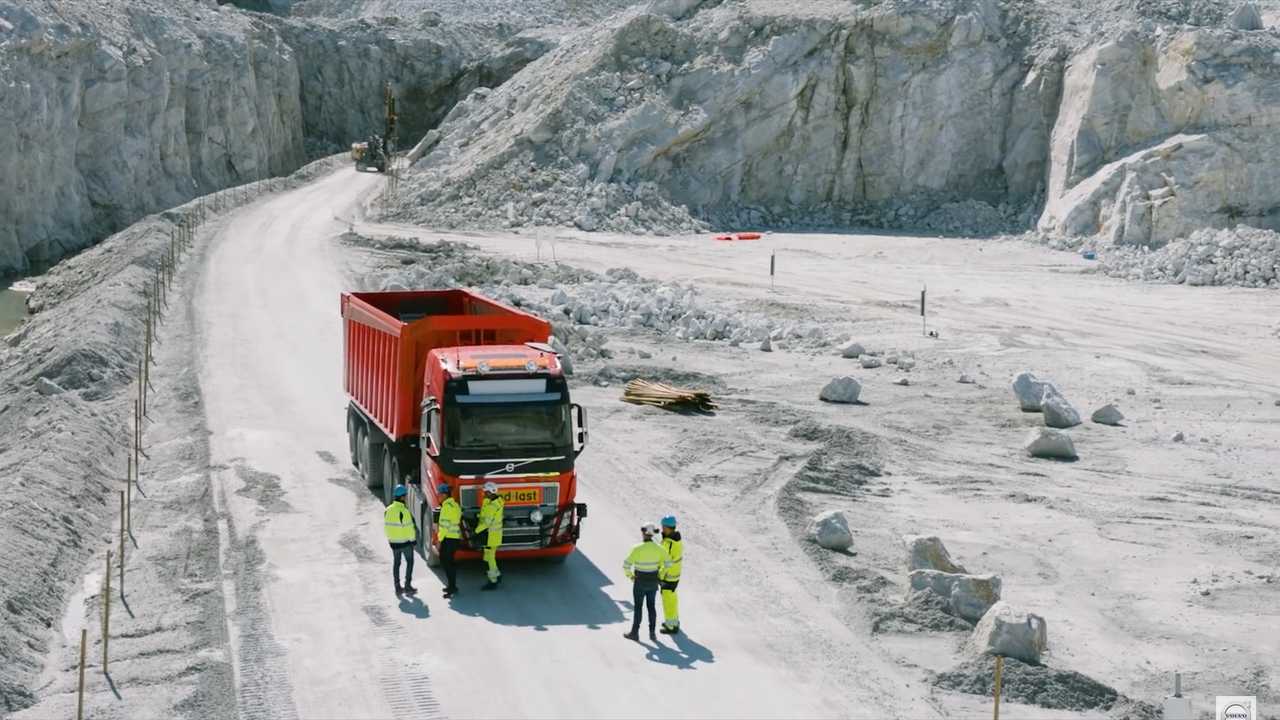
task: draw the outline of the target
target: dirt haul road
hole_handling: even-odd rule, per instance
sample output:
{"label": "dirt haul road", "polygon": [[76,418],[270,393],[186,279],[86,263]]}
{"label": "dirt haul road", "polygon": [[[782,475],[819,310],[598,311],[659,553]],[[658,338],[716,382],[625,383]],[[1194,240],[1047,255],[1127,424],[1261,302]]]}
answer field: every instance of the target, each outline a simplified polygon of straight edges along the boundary
{"label": "dirt haul road", "polygon": [[689,635],[636,645],[620,637],[630,619],[630,589],[619,567],[642,522],[655,519],[635,513],[637,488],[648,498],[677,493],[675,482],[648,462],[659,449],[639,447],[598,427],[579,467],[590,511],[580,550],[564,564],[507,564],[501,591],[481,594],[479,566],[468,567],[459,580],[464,592],[450,602],[439,599],[439,581],[419,558],[415,576],[421,599],[397,600],[392,592],[379,503],[364,488],[347,461],[338,300],[350,259],[334,239],[345,227],[334,215],[348,215],[360,195],[377,187],[378,177],[343,170],[293,192],[270,197],[237,212],[214,238],[195,298],[201,390],[205,399],[215,493],[227,519],[220,531],[224,562],[252,569],[224,585],[242,718],[483,717],[779,717],[888,716],[894,706],[931,714],[919,683],[891,679],[892,665],[859,651],[861,641],[814,596],[801,591],[788,567],[771,555],[733,551],[751,546],[730,518],[699,516],[699,506],[674,508],[701,533],[688,551],[690,580],[682,614],[688,618]]}

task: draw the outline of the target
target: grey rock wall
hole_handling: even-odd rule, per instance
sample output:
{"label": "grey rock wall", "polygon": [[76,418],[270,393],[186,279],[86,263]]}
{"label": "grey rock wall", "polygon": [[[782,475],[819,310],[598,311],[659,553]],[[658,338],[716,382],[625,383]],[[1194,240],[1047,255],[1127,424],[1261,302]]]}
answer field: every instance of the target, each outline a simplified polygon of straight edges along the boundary
{"label": "grey rock wall", "polygon": [[271,29],[234,12],[195,4],[171,13],[137,12],[104,27],[38,16],[23,2],[0,0],[0,157],[0,243],[0,274],[49,263],[147,214],[220,187],[293,170],[303,162],[299,76],[292,50]]}

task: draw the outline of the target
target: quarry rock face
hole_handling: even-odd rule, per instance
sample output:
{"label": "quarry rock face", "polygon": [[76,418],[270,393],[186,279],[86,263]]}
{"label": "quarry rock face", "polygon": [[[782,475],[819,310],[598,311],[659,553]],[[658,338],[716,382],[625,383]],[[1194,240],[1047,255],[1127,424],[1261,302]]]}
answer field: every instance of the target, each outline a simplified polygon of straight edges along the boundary
{"label": "quarry rock face", "polygon": [[1262,33],[1242,33],[1219,29],[1196,29],[1147,39],[1133,33],[1091,48],[1075,58],[1065,76],[1059,115],[1053,132],[1048,193],[1039,228],[1071,235],[1101,234],[1105,242],[1122,245],[1158,247],[1202,228],[1225,228],[1240,224],[1280,230],[1280,173],[1263,166],[1260,157],[1273,157],[1280,148],[1280,84],[1280,38]]}
{"label": "quarry rock face", "polygon": [[0,88],[0,155],[8,159],[0,171],[0,274],[50,262],[144,215],[183,202],[200,192],[291,171],[304,161],[298,74],[291,49],[275,34],[246,16],[195,5],[169,15],[138,13],[126,20],[102,16],[94,25],[76,25],[39,18],[20,2],[0,0],[0,13],[13,28],[0,48],[0,72],[10,82]]}

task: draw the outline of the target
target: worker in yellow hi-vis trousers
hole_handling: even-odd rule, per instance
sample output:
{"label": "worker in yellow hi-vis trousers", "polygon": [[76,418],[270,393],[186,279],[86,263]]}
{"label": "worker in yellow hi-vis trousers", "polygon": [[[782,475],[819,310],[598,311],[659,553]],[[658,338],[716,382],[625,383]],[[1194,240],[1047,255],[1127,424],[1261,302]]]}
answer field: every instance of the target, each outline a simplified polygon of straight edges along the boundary
{"label": "worker in yellow hi-vis trousers", "polygon": [[681,575],[683,553],[681,534],[676,528],[677,523],[675,516],[668,515],[661,520],[661,528],[662,536],[660,544],[666,551],[671,563],[661,571],[659,576],[664,617],[663,625],[660,631],[665,634],[675,634],[679,632],[680,624],[678,609],[678,598],[676,592]]}
{"label": "worker in yellow hi-vis trousers", "polygon": [[487,565],[487,583],[481,590],[492,590],[497,587],[501,577],[496,561],[496,552],[502,543],[504,503],[498,491],[498,485],[494,482],[486,482],[483,487],[485,497],[481,506],[476,533],[483,551],[483,558]]}

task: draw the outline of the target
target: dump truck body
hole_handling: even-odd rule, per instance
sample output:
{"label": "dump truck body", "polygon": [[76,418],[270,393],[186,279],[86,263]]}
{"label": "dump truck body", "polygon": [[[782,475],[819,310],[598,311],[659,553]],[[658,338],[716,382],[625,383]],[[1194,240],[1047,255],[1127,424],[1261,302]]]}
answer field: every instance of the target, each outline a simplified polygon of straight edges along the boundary
{"label": "dump truck body", "polygon": [[587,440],[582,408],[572,404],[558,355],[543,342],[551,336],[549,322],[465,290],[373,293],[344,293],[341,297],[345,347],[344,384],[349,400],[347,424],[352,461],[372,487],[381,487],[386,503],[397,482],[408,485],[411,507],[423,533],[422,551],[432,560],[435,541],[431,511],[441,504],[436,487],[447,483],[464,510],[464,548],[470,549],[470,530],[478,513],[482,483],[496,481],[507,501],[502,556],[536,555],[565,556],[573,550],[586,507],[576,502],[575,459]]}

